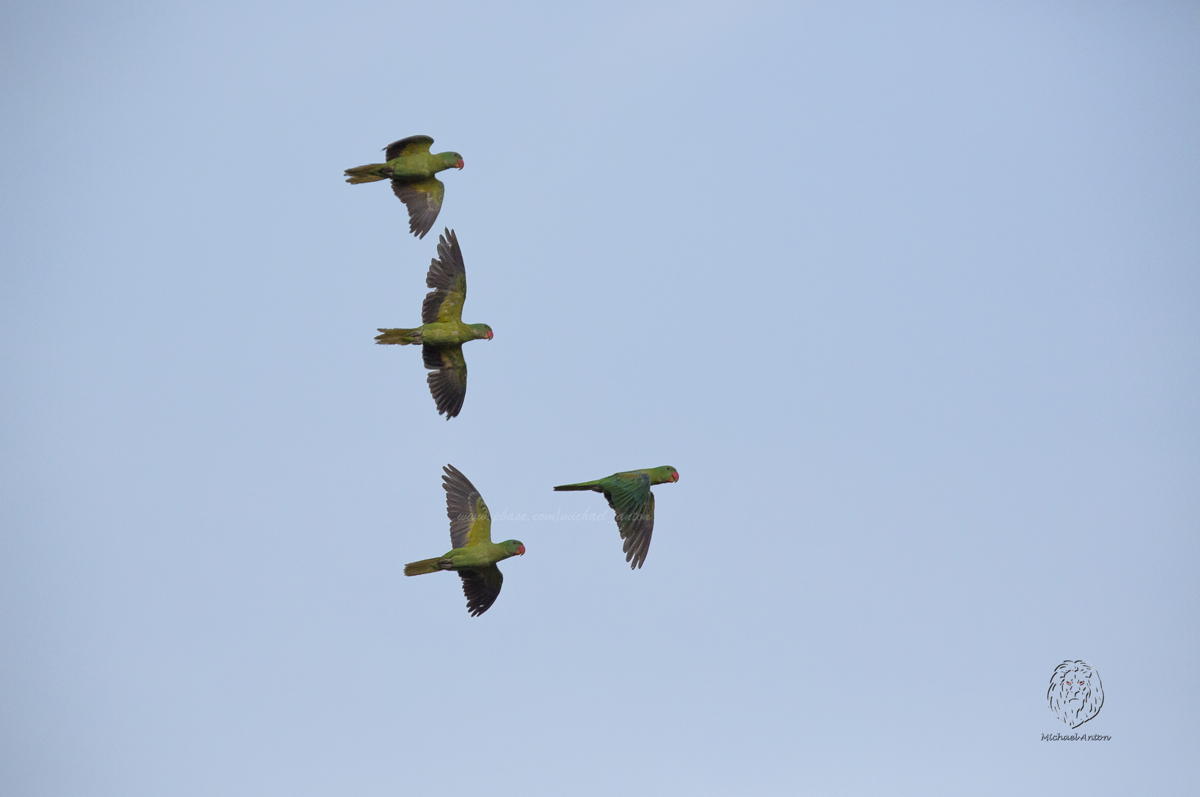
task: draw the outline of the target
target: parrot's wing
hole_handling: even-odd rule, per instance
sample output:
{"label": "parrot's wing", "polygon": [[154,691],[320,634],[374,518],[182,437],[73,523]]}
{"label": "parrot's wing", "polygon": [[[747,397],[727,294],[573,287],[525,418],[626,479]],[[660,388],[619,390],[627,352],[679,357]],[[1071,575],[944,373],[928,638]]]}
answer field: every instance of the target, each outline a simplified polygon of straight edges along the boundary
{"label": "parrot's wing", "polygon": [[404,138],[393,142],[384,148],[385,160],[389,161],[402,156],[418,154],[428,154],[434,141],[431,137],[424,135],[417,135]]}
{"label": "parrot's wing", "polygon": [[439,413],[447,415],[447,420],[458,415],[464,402],[467,383],[467,369],[461,345],[445,346],[437,346],[426,344],[423,347],[424,366],[433,371],[427,375],[427,381]]}
{"label": "parrot's wing", "polygon": [[503,580],[503,576],[497,565],[493,564],[486,567],[459,570],[457,574],[461,577],[464,594],[467,599],[467,607],[471,616],[478,616],[485,612],[496,600],[501,590]]}
{"label": "parrot's wing", "polygon": [[447,229],[443,235],[439,236],[438,257],[432,260],[427,275],[427,286],[434,289],[425,297],[422,308],[422,323],[449,322],[461,322],[462,310],[466,295],[466,285],[465,268],[461,251],[454,230]]}
{"label": "parrot's wing", "polygon": [[393,178],[392,185],[394,193],[407,207],[410,219],[410,232],[421,239],[432,227],[440,211],[444,195],[444,184],[434,176],[418,182],[403,182]]}
{"label": "parrot's wing", "polygon": [[612,480],[605,480],[604,494],[615,514],[615,518],[624,543],[623,549],[633,569],[640,568],[645,560],[651,540],[654,516],[654,499],[648,474],[628,474]]}
{"label": "parrot's wing", "polygon": [[[447,513],[450,520],[450,528],[452,547],[456,549],[478,544],[491,543],[490,533],[491,519],[488,507],[475,487],[463,474],[451,465],[446,465],[443,479],[447,503]],[[496,572],[497,583],[495,592],[499,591],[499,571]]]}

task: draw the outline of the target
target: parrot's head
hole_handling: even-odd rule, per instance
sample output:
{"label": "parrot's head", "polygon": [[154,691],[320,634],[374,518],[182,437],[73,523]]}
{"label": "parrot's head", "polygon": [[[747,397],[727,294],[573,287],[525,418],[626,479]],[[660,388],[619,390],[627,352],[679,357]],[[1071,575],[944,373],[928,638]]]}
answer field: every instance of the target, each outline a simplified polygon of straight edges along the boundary
{"label": "parrot's head", "polygon": [[460,154],[452,152],[450,156],[453,162],[454,167],[460,170],[464,168],[464,160]]}
{"label": "parrot's head", "polygon": [[652,470],[652,478],[651,480],[653,484],[672,483],[677,482],[679,478],[679,474],[675,468],[671,466],[661,466]]}
{"label": "parrot's head", "polygon": [[525,545],[519,541],[515,540],[507,540],[503,545],[509,556],[525,555]]}
{"label": "parrot's head", "polygon": [[471,326],[475,331],[477,339],[482,339],[493,340],[493,332],[489,325],[483,324],[475,324]]}

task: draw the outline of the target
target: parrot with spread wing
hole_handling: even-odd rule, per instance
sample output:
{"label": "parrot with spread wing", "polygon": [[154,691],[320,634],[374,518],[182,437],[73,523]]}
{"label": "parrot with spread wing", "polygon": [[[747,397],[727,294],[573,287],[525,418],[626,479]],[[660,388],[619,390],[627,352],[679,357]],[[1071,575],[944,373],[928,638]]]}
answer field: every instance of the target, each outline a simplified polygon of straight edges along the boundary
{"label": "parrot with spread wing", "polygon": [[510,557],[525,554],[525,546],[515,539],[493,544],[490,537],[491,517],[487,505],[473,484],[459,471],[451,465],[444,466],[443,484],[446,494],[452,549],[442,556],[406,564],[404,570],[406,577],[447,570],[457,572],[461,579],[468,610],[472,617],[480,615],[490,608],[501,591],[503,576],[496,563]]}
{"label": "parrot with spread wing", "polygon": [[651,490],[652,485],[677,482],[679,478],[677,470],[669,465],[655,468],[617,473],[599,480],[553,487],[555,491],[581,491],[588,490],[602,493],[615,513],[615,519],[624,542],[623,549],[632,569],[641,568],[647,555],[652,535],[654,519],[654,496]]}
{"label": "parrot with spread wing", "polygon": [[422,308],[422,326],[414,329],[379,329],[380,334],[375,339],[378,344],[423,344],[423,358],[426,369],[432,369],[426,378],[439,413],[446,415],[447,420],[459,414],[465,398],[467,370],[461,344],[476,339],[493,339],[493,332],[487,324],[464,324],[461,317],[467,289],[463,258],[454,230],[447,229],[439,238],[438,257],[432,260],[426,277],[427,286],[434,289],[425,297]]}
{"label": "parrot with spread wing", "polygon": [[435,140],[428,136],[417,134],[394,142],[384,148],[386,163],[364,165],[345,170],[346,182],[353,184],[391,179],[393,192],[405,205],[409,214],[411,233],[422,239],[431,228],[441,209],[445,186],[434,174],[450,168],[462,169],[465,165],[461,155],[455,152],[432,154],[429,149]]}

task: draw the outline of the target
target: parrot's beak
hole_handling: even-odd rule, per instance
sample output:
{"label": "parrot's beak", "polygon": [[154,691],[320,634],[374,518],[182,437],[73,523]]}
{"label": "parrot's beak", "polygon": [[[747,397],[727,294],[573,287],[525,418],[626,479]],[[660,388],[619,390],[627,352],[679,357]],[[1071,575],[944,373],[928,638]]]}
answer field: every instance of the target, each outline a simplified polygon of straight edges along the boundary
{"label": "parrot's beak", "polygon": [[522,555],[523,556],[525,554],[526,550],[524,545],[520,545],[518,548],[518,555]]}
{"label": "parrot's beak", "polygon": [[492,341],[493,337],[493,332],[489,331],[487,334],[487,339]]}
{"label": "parrot's beak", "polygon": [[459,170],[463,169],[465,164],[463,159],[460,158],[457,163],[456,165]]}

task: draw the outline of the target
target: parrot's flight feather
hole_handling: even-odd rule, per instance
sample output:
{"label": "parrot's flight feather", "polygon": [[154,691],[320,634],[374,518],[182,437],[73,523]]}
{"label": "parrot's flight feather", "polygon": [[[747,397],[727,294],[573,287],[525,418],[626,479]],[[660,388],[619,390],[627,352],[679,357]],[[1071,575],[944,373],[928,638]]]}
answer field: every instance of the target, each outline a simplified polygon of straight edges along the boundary
{"label": "parrot's flight feather", "polygon": [[476,488],[463,474],[451,465],[446,465],[443,479],[447,503],[447,514],[450,520],[450,528],[452,547],[457,549],[473,545],[490,544],[491,517],[487,506]]}
{"label": "parrot's flight feather", "polygon": [[390,161],[399,157],[417,154],[429,154],[431,146],[435,140],[426,135],[415,135],[395,141],[384,148],[385,160]]}
{"label": "parrot's flight feather", "polygon": [[467,369],[461,345],[449,346],[436,346],[425,344],[423,348],[423,356],[425,367],[433,370],[427,375],[427,382],[439,413],[446,415],[447,420],[458,415],[464,403],[467,384]]}
{"label": "parrot's flight feather", "polygon": [[467,607],[471,616],[478,616],[487,610],[495,601],[500,593],[503,581],[503,574],[496,565],[492,564],[486,567],[459,570],[464,594],[467,599]]}
{"label": "parrot's flight feather", "polygon": [[645,559],[652,536],[654,515],[654,500],[649,475],[633,472],[605,481],[604,494],[615,514],[615,518],[623,541],[623,549],[632,568],[640,568]]}
{"label": "parrot's flight feather", "polygon": [[448,322],[459,323],[462,319],[462,311],[465,301],[467,288],[463,256],[454,230],[447,229],[439,238],[437,258],[432,259],[426,278],[427,286],[434,289],[425,297],[422,307],[422,323]]}
{"label": "parrot's flight feather", "polygon": [[393,193],[406,205],[410,220],[410,232],[421,239],[431,229],[440,211],[444,195],[444,184],[435,176],[418,182],[403,182],[397,179],[392,180]]}

